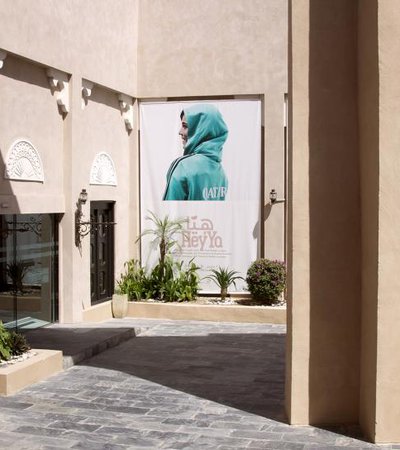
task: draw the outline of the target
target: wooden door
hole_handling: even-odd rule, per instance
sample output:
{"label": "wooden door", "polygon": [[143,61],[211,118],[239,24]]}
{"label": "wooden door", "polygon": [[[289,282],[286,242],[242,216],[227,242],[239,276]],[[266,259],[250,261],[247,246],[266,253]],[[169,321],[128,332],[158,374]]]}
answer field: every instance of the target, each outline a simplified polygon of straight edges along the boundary
{"label": "wooden door", "polygon": [[110,202],[99,202],[98,201],[90,203],[90,210],[91,222],[99,225],[92,226],[92,231],[90,235],[91,257],[91,303],[94,304],[106,301],[111,299],[114,289],[114,230],[113,226],[106,226],[101,224],[113,222],[114,216],[114,203]]}

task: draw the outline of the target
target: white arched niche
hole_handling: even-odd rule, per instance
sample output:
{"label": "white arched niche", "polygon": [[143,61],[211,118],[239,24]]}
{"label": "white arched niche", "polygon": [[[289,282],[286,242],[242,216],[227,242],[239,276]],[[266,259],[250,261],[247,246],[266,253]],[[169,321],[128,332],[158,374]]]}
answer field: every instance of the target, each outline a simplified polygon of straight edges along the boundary
{"label": "white arched niche", "polygon": [[109,154],[105,152],[99,152],[95,157],[92,164],[90,174],[90,185],[102,185],[117,186],[117,180],[115,166],[113,161]]}
{"label": "white arched niche", "polygon": [[43,167],[39,152],[31,142],[24,138],[22,138],[15,141],[10,147],[7,156],[5,167],[5,179],[39,182],[44,182],[44,174]]}

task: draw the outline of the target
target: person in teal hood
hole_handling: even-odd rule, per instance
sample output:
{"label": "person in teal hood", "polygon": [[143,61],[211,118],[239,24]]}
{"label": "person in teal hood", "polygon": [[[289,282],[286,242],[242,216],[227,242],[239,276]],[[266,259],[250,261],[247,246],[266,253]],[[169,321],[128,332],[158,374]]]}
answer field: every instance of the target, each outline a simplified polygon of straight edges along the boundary
{"label": "person in teal hood", "polygon": [[185,200],[224,201],[226,196],[228,187],[228,181],[221,163],[223,146],[228,136],[228,129],[218,109],[210,104],[198,104],[183,110],[181,114],[182,127],[179,132],[184,146],[184,155],[172,162],[167,173],[167,182],[163,200]]}

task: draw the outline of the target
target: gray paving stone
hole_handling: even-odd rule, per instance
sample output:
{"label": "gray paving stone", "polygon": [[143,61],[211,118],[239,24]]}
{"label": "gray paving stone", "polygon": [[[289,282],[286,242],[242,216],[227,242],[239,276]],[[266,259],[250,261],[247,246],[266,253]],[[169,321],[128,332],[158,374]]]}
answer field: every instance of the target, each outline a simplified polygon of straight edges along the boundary
{"label": "gray paving stone", "polygon": [[207,429],[199,427],[183,425],[184,426],[179,427],[177,431],[184,433],[188,435],[205,436],[212,437],[228,437],[232,434],[230,429],[218,428],[220,429],[207,428]]}
{"label": "gray paving stone", "polygon": [[231,434],[232,437],[246,438],[254,440],[260,440],[265,442],[272,441],[281,441],[283,437],[283,433],[276,433],[267,431],[245,430],[233,430]]}
{"label": "gray paving stone", "polygon": [[41,450],[46,447],[62,449],[70,449],[77,441],[70,440],[66,439],[61,439],[57,437],[45,436],[31,436],[25,437],[21,437],[15,441],[13,445],[6,450],[26,450],[39,449]]}
{"label": "gray paving stone", "polygon": [[256,441],[251,441],[247,448],[250,449],[260,449],[264,450],[268,449],[279,450],[303,450],[304,448],[304,444],[294,443],[290,443],[279,441],[274,441],[272,440],[267,443],[258,440]]}
{"label": "gray paving stone", "polygon": [[88,424],[84,423],[78,423],[70,421],[56,421],[49,424],[49,428],[54,429],[72,430],[79,431],[92,432],[101,429],[99,425]]}
{"label": "gray paving stone", "polygon": [[72,447],[71,448],[75,449],[96,450],[123,450],[131,448],[127,445],[125,445],[114,443],[106,443],[102,444],[98,442],[93,442],[89,440],[85,440],[84,442],[80,442],[76,444]]}
{"label": "gray paving stone", "polygon": [[191,426],[195,426],[201,428],[206,428],[210,426],[209,422],[205,421],[198,421],[194,419],[182,418],[169,418],[162,421],[163,424],[166,424],[178,426],[186,425]]}
{"label": "gray paving stone", "polygon": [[[308,450],[365,448],[388,449],[400,448],[400,445],[378,446],[364,442],[349,429],[325,430],[313,427],[291,427],[285,422],[284,407],[284,375],[285,327],[280,325],[219,323],[186,321],[166,321],[151,319],[120,319],[89,327],[79,326],[75,329],[68,328],[65,336],[72,336],[72,345],[79,349],[81,338],[88,336],[97,350],[104,350],[106,346],[100,339],[104,328],[114,346],[47,380],[32,386],[11,397],[0,399],[0,421],[3,425],[0,435],[0,447],[8,450],[69,448],[90,450],[155,449],[210,449],[214,450],[243,449],[279,449]],[[125,335],[137,336],[123,342],[118,337],[118,326]],[[63,342],[63,326],[56,329],[58,342]]]}
{"label": "gray paving stone", "polygon": [[220,445],[236,446],[237,449],[247,448],[250,441],[249,439],[243,439],[228,437],[217,437],[215,436],[211,437],[205,436],[201,436],[195,440],[192,447],[189,448],[195,449],[204,447],[209,448],[216,448]]}
{"label": "gray paving stone", "polygon": [[32,403],[14,402],[11,400],[3,398],[0,397],[0,413],[4,407],[4,409],[7,409],[24,410],[31,407],[33,405]]}

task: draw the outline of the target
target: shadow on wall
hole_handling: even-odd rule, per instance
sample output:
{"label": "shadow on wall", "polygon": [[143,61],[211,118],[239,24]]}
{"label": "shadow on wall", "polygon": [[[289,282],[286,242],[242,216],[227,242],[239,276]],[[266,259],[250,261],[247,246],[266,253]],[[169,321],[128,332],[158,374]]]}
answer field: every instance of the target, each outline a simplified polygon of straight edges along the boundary
{"label": "shadow on wall", "polygon": [[40,87],[44,89],[50,93],[49,84],[46,74],[44,69],[29,62],[21,58],[17,58],[9,54],[4,62],[4,66],[1,70],[0,75],[8,77],[21,82],[31,84]]}
{"label": "shadow on wall", "polygon": [[[0,147],[0,215],[4,215],[12,213],[18,214],[20,210],[17,200],[15,199],[12,187],[10,181],[4,177],[6,165],[6,161],[7,153],[8,149]],[[3,245],[3,239],[0,230],[0,259],[1,257],[1,252]],[[1,231],[3,222],[4,221],[0,220],[0,229]]]}
{"label": "shadow on wall", "polygon": [[[1,138],[0,149],[0,214],[6,214],[10,211],[7,207],[11,207],[9,200],[6,199],[7,196],[13,196],[13,190],[10,181],[4,177],[6,165],[6,161],[8,150],[5,146],[11,144],[10,142],[5,142]],[[4,65],[0,72],[0,99],[1,97],[2,86],[1,79],[3,76],[10,77],[13,72],[9,70],[9,62],[6,61]],[[7,111],[2,111],[0,115],[0,129],[3,129],[3,127],[7,127]],[[14,206],[13,213],[18,213],[19,209],[16,210]]]}
{"label": "shadow on wall", "polygon": [[310,338],[309,419],[311,424],[332,423],[357,423],[359,402],[360,316],[360,261],[361,257],[357,96],[357,3],[346,0],[310,0],[309,118],[310,266]]}
{"label": "shadow on wall", "polygon": [[[113,109],[116,113],[124,119],[127,127],[128,136],[132,133],[133,120],[133,110],[132,112],[133,105],[131,105],[129,96],[125,96],[121,94],[121,99],[117,93],[106,89],[100,86],[94,85],[93,89],[92,89],[89,101],[85,101],[87,107],[90,102],[92,102]],[[102,126],[101,122],[98,126]],[[126,104],[123,102],[127,102]]]}
{"label": "shadow on wall", "polygon": [[[6,161],[7,153],[8,149],[0,147],[0,214],[6,214],[8,213],[6,205],[10,203],[4,198],[7,196],[13,196],[13,192],[10,181],[4,178],[5,169],[6,165]],[[19,208],[16,212],[17,213],[19,212]]]}
{"label": "shadow on wall", "polygon": [[120,111],[120,107],[118,99],[116,93],[100,87],[98,86],[94,86],[89,100],[98,103]]}
{"label": "shadow on wall", "polygon": [[[24,103],[30,100],[19,96],[16,92],[11,92],[8,83],[3,84],[3,80],[10,79],[18,81],[22,83],[33,85],[50,92],[48,80],[45,71],[42,67],[36,66],[21,58],[8,54],[4,62],[4,65],[0,72],[0,99],[2,89],[6,90],[7,98],[11,95],[15,96],[15,108],[8,114],[6,110],[2,110],[0,116],[0,130],[7,130],[12,129],[19,130],[13,138],[24,137],[24,131],[26,124],[31,122],[31,108],[27,108]],[[14,195],[10,180],[4,178],[6,160],[9,148],[2,146],[9,146],[13,143],[1,141],[0,156],[0,214],[20,214],[20,208],[17,200]],[[8,207],[2,207],[1,204],[8,204]],[[16,116],[19,120],[15,121]],[[6,198],[12,196],[13,198]],[[13,183],[19,183],[18,181]]]}

